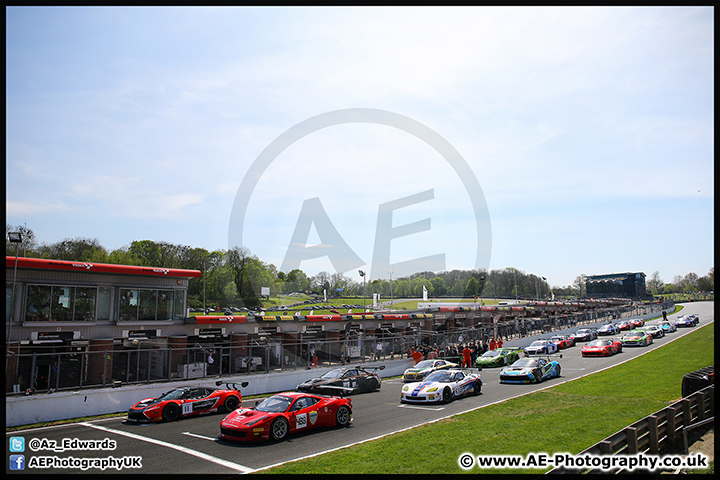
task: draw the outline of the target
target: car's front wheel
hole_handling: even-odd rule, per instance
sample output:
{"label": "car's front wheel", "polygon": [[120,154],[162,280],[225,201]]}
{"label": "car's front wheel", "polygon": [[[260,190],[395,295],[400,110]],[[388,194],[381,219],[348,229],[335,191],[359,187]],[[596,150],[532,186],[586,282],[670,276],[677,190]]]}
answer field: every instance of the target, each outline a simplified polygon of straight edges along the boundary
{"label": "car's front wheel", "polygon": [[280,441],[284,440],[286,438],[289,431],[289,424],[287,420],[283,417],[278,417],[271,423],[270,430],[270,434],[273,440]]}
{"label": "car's front wheel", "polygon": [[177,404],[173,403],[169,403],[163,408],[162,416],[163,420],[168,421],[173,421],[178,419],[180,415],[180,408]]}
{"label": "car's front wheel", "polygon": [[348,425],[350,421],[351,417],[351,412],[349,408],[345,405],[341,405],[338,409],[335,416],[336,418],[336,425],[339,427],[344,427]]}
{"label": "car's front wheel", "polygon": [[449,403],[452,397],[450,388],[447,388],[447,387],[443,390],[442,395],[442,403]]}
{"label": "car's front wheel", "polygon": [[473,386],[473,393],[476,395],[480,395],[481,393],[482,383],[479,379],[477,380],[476,380]]}

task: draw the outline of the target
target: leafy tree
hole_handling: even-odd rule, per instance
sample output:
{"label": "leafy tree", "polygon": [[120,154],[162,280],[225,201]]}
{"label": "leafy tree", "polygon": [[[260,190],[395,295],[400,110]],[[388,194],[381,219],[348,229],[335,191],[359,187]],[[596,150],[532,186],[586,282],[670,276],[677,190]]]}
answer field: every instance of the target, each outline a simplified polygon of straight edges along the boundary
{"label": "leafy tree", "polygon": [[480,295],[480,284],[475,277],[471,277],[467,283],[466,288],[464,293],[464,297],[474,297]]}
{"label": "leafy tree", "polygon": [[106,263],[108,259],[108,251],[102,246],[97,238],[93,239],[77,237],[74,239],[67,238],[59,242],[49,245],[44,245],[38,248],[41,258],[45,258],[59,260]]}
{"label": "leafy tree", "polygon": [[586,274],[581,274],[574,279],[573,286],[574,290],[576,291],[579,298],[583,298],[587,296],[586,282],[587,278]]}
{"label": "leafy tree", "polygon": [[227,263],[232,273],[232,277],[242,304],[248,308],[255,308],[260,306],[260,302],[251,282],[251,273],[253,269],[253,258],[248,248],[235,246],[227,252]]}
{"label": "leafy tree", "polygon": [[665,285],[661,279],[658,270],[652,273],[650,279],[646,283],[647,288],[652,295],[660,294],[663,290]]}
{"label": "leafy tree", "polygon": [[697,286],[698,290],[705,292],[714,291],[714,274],[711,268],[711,272],[708,275],[698,278],[697,282]]}

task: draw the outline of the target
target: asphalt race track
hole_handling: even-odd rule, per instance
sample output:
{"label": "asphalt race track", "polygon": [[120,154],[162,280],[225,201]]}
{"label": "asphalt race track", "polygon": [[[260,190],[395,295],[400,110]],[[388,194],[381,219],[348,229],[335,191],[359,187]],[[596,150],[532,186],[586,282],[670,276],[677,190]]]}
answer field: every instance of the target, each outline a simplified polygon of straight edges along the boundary
{"label": "asphalt race track", "polygon": [[[24,437],[26,445],[24,454],[27,463],[45,458],[123,459],[128,467],[120,470],[107,466],[103,473],[182,474],[230,474],[247,473],[376,438],[552,386],[616,365],[663,345],[714,321],[714,302],[685,303],[681,314],[698,314],[700,319],[699,327],[681,329],[655,341],[650,347],[625,347],[622,353],[606,358],[582,358],[579,345],[561,351],[562,376],[540,384],[520,385],[499,384],[498,369],[485,369],[480,372],[483,380],[483,395],[465,397],[446,405],[430,406],[403,405],[398,402],[402,379],[384,380],[380,392],[353,395],[353,422],[349,428],[323,430],[293,436],[281,443],[235,444],[219,440],[219,424],[224,415],[205,416],[166,423],[137,425],[126,423],[123,417],[6,433],[6,448],[8,453],[10,437]],[[81,469],[76,464],[71,468],[25,468],[24,473],[85,473],[96,474],[103,471],[97,468]],[[113,449],[77,449],[77,440],[114,440]],[[537,337],[529,337],[507,344],[525,346]],[[51,448],[54,441],[56,445],[69,444],[67,449]],[[253,405],[257,399],[242,402],[244,406]]]}

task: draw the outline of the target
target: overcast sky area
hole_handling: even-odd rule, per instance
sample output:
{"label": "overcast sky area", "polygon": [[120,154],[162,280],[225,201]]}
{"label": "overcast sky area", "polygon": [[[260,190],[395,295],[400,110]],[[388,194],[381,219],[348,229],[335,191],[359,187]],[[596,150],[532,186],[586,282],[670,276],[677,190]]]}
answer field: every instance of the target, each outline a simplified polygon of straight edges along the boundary
{"label": "overcast sky area", "polygon": [[[360,282],[356,269],[369,270],[369,280],[402,276],[405,262],[430,270],[514,268],[546,278],[551,287],[570,285],[578,275],[658,271],[663,282],[691,272],[704,276],[714,265],[714,8],[649,8],[32,8],[6,7],[6,223],[32,228],[40,243],[52,244],[67,238],[96,238],[109,251],[146,239],[222,251],[240,243],[267,264],[298,266],[309,275],[338,269]],[[329,120],[315,127],[314,118]]]}

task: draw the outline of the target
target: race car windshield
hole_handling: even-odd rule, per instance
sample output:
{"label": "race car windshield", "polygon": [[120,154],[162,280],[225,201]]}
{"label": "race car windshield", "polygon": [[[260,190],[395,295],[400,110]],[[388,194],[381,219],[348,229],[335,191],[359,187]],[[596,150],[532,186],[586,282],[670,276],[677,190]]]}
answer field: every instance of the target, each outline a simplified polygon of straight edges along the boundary
{"label": "race car windshield", "polygon": [[530,345],[531,347],[536,346],[543,346],[545,345],[545,341],[535,341]]}
{"label": "race car windshield", "polygon": [[425,378],[425,382],[441,382],[446,383],[451,381],[454,373],[446,372],[435,372],[427,376],[426,380]]}
{"label": "race car windshield", "polygon": [[255,408],[256,410],[266,412],[285,412],[288,408],[292,402],[291,398],[284,396],[276,395],[266,399],[259,404]]}
{"label": "race car windshield", "polygon": [[434,365],[434,361],[432,360],[424,360],[422,361],[421,361],[415,365],[415,368],[421,368],[419,369],[426,368],[430,368]]}
{"label": "race car windshield", "polygon": [[534,367],[538,365],[538,363],[537,359],[524,358],[516,361],[512,366],[515,367]]}
{"label": "race car windshield", "polygon": [[329,371],[322,375],[321,376],[320,378],[338,378],[342,376],[344,372],[344,370],[340,369],[335,369]]}
{"label": "race car windshield", "polygon": [[605,345],[605,341],[603,340],[594,340],[587,345],[593,347],[599,346],[603,346]]}
{"label": "race car windshield", "polygon": [[551,341],[560,341],[564,340],[564,338],[560,336],[556,336],[551,338]]}
{"label": "race car windshield", "polygon": [[177,400],[182,398],[183,396],[188,390],[187,388],[178,388],[164,393],[160,398],[163,400]]}
{"label": "race car windshield", "polygon": [[577,334],[582,335],[589,333],[590,333],[590,331],[585,329],[581,330],[579,330],[578,329]]}

